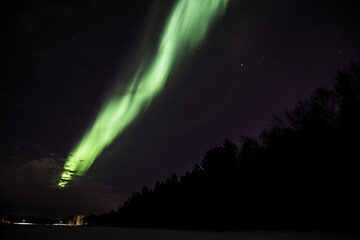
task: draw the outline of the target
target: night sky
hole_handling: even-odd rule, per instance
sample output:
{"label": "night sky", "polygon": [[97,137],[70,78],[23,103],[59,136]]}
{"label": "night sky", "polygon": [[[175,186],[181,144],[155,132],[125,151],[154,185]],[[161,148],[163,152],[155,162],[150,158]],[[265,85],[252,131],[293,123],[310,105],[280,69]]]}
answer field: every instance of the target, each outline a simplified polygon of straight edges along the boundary
{"label": "night sky", "polygon": [[0,202],[0,214],[26,214],[44,217],[58,218],[76,214],[97,214],[117,208],[132,192],[140,190],[143,185],[154,186],[156,180],[163,180],[175,173],[180,175],[192,169],[193,165],[201,160],[206,150],[221,143],[228,138],[239,144],[242,136],[256,136],[271,123],[273,116],[281,113],[284,108],[292,108],[299,100],[307,98],[317,86],[331,86],[338,70],[347,67],[351,60],[360,60],[360,2],[349,0],[336,1],[322,0],[231,0],[223,17],[216,21],[206,39],[192,54],[185,56],[171,73],[162,92],[154,98],[149,106],[97,159],[85,176],[78,178],[65,189],[55,188],[66,158],[95,118],[104,100],[115,86],[120,88],[128,85],[128,75],[134,70],[145,52],[155,46],[164,23],[174,1],[167,0],[95,1],[57,1],[1,1],[1,66],[0,109],[1,113]]}

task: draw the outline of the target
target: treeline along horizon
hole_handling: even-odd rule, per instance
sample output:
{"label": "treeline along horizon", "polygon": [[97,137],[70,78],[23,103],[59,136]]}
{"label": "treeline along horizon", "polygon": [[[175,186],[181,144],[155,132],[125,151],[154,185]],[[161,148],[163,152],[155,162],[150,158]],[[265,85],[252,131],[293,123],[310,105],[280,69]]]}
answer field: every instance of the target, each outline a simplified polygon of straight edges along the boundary
{"label": "treeline along horizon", "polygon": [[360,62],[352,62],[348,68],[339,72],[331,89],[319,88],[314,91],[309,99],[300,101],[292,110],[286,109],[282,115],[274,118],[272,125],[261,133],[258,139],[243,137],[241,147],[226,139],[223,144],[208,150],[199,164],[195,164],[193,170],[178,178],[175,174],[163,182],[157,181],[153,189],[144,186],[140,192],[134,193],[118,210],[96,216],[92,215],[86,218],[90,225],[106,225],[126,227],[167,228],[234,230],[249,229],[286,229],[355,231],[359,225],[359,187],[360,107]]}

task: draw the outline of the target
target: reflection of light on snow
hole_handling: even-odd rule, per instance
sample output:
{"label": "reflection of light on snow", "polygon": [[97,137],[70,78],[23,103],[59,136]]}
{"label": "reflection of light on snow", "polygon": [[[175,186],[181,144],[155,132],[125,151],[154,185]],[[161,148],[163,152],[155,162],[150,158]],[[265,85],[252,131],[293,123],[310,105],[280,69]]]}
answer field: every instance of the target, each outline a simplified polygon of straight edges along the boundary
{"label": "reflection of light on snow", "polygon": [[34,225],[34,223],[30,223],[22,222],[21,223],[17,223],[15,224],[22,225]]}
{"label": "reflection of light on snow", "polygon": [[71,225],[60,223],[55,223],[51,225],[56,226],[73,226],[75,225]]}
{"label": "reflection of light on snow", "polygon": [[26,219],[23,219],[22,222],[16,223],[14,224],[23,225],[32,225],[35,223],[28,223],[24,220]]}

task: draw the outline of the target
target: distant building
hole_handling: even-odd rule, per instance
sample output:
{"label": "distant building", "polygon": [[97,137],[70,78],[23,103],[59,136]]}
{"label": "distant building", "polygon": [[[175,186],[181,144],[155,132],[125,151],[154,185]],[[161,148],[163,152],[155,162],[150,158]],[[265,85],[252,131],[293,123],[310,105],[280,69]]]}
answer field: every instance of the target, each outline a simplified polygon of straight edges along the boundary
{"label": "distant building", "polygon": [[85,225],[84,218],[85,220],[85,215],[77,215],[69,217],[68,217],[67,221],[67,225],[76,225],[78,226]]}

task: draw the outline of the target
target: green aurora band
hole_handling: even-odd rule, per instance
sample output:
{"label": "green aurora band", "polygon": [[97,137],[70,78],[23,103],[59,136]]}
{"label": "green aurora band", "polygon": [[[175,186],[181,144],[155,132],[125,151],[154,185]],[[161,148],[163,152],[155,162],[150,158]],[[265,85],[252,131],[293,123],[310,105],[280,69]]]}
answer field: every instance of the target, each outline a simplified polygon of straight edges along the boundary
{"label": "green aurora band", "polygon": [[[178,57],[187,51],[189,52],[199,45],[204,38],[214,20],[225,11],[229,0],[178,0],[174,6],[168,18],[159,41],[159,44],[154,56],[149,61],[145,60],[138,64],[139,68],[135,73],[125,94],[112,96],[105,102],[93,124],[86,132],[82,139],[72,151],[68,158],[57,187],[63,188],[72,179],[74,175],[80,176],[84,174],[93,163],[97,156],[136,118],[143,108],[147,106],[155,95],[159,93],[164,86],[167,79]],[[146,66],[145,69],[141,66]]]}

